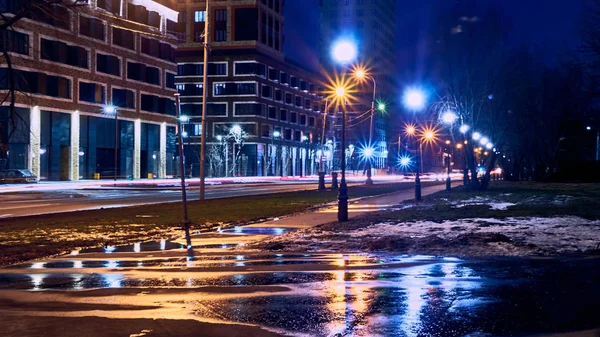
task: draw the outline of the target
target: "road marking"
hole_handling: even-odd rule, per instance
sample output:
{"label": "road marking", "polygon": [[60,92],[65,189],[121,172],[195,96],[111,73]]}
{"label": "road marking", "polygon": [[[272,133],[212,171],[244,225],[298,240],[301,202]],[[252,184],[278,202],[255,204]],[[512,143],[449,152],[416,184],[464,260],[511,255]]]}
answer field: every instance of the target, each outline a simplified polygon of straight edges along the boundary
{"label": "road marking", "polygon": [[56,203],[49,203],[47,204],[36,204],[30,205],[16,206],[0,207],[0,210],[17,209],[31,208],[35,207],[35,208],[39,207],[43,207],[55,205],[60,205]]}

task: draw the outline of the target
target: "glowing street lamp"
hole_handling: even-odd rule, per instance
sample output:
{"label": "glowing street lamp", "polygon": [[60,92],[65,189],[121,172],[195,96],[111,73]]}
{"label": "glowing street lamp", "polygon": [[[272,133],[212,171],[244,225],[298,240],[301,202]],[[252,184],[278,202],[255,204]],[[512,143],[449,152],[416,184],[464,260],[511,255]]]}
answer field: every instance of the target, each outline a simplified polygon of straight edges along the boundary
{"label": "glowing street lamp", "polygon": [[446,111],[441,115],[441,119],[444,124],[449,125],[449,126],[454,124],[458,118],[457,114],[455,112],[451,111]]}
{"label": "glowing street lamp", "polygon": [[332,52],[332,56],[335,61],[341,64],[346,64],[350,63],[356,59],[357,55],[357,48],[355,44],[351,41],[347,40],[340,40],[333,44]]}
{"label": "glowing street lamp", "polygon": [[474,132],[472,135],[472,139],[476,141],[480,139],[482,137],[480,133],[478,132]]}
{"label": "glowing street lamp", "polygon": [[415,111],[422,110],[425,106],[426,102],[426,98],[424,93],[421,89],[412,88],[405,91],[403,95],[403,103],[406,108],[410,110]]}
{"label": "glowing street lamp", "polygon": [[409,136],[413,136],[416,132],[416,129],[414,125],[409,124],[405,126],[405,134]]}
{"label": "glowing street lamp", "polygon": [[405,156],[400,158],[400,166],[403,168],[405,168],[409,166],[411,162],[411,158],[409,157]]}
{"label": "glowing street lamp", "polygon": [[489,143],[489,139],[486,137],[482,137],[479,141],[482,146],[484,146]]}
{"label": "glowing street lamp", "polygon": [[189,121],[189,117],[185,115],[183,115],[179,117],[179,120],[184,123],[187,123]]}
{"label": "glowing street lamp", "polygon": [[485,144],[486,148],[486,149],[491,150],[493,149],[493,144],[489,142]]}
{"label": "glowing street lamp", "polygon": [[463,134],[464,134],[469,130],[469,126],[465,124],[464,124],[460,126],[459,131]]}
{"label": "glowing street lamp", "polygon": [[386,109],[386,104],[384,103],[379,103],[378,106],[378,110],[381,111],[385,111]]}

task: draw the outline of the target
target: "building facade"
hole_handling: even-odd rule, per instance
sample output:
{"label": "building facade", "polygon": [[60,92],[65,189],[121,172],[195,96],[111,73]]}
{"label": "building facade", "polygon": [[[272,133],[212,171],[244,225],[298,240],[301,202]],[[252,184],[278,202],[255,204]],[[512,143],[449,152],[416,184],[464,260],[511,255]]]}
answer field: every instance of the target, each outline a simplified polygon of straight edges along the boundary
{"label": "building facade", "polygon": [[[185,143],[186,163],[193,176],[198,176],[201,129],[204,25],[207,18],[210,22],[208,44],[210,49],[207,78],[209,86],[206,113],[206,148],[205,162],[207,176],[264,176],[268,175],[297,176],[316,174],[317,170],[316,157],[326,157],[330,167],[332,150],[319,153],[323,119],[322,109],[323,99],[319,76],[287,60],[283,53],[283,0],[231,0],[212,2],[207,16],[205,3],[187,0],[178,2],[177,9],[180,13],[178,31],[180,43],[176,54],[178,71],[175,83],[181,95],[181,113],[189,118],[189,123],[184,126],[186,137]],[[331,136],[329,129],[325,137]]]}
{"label": "building facade", "polygon": [[[320,0],[321,21],[320,32],[320,59],[322,65],[331,70],[336,68],[331,55],[331,48],[338,39],[345,39],[353,41],[357,45],[358,57],[358,62],[366,67],[374,78],[377,84],[377,100],[391,105],[398,94],[396,90],[396,54],[395,50],[396,30],[396,0]],[[369,119],[361,116],[371,107],[373,88],[371,81],[366,81],[359,85],[358,102],[349,108],[350,117],[348,135],[351,142],[360,147],[369,141]],[[380,112],[376,112],[373,124],[373,136],[371,142],[377,158],[375,162],[377,167],[385,167],[387,155],[386,121]]]}
{"label": "building facade", "polygon": [[3,97],[10,97],[11,85],[14,80],[15,98],[14,110],[6,100],[0,108],[0,143],[1,147],[0,168],[28,168],[41,179],[56,180],[73,180],[111,177],[127,178],[165,177],[174,173],[176,119],[174,100],[177,66],[175,62],[176,37],[168,31],[175,31],[179,14],[169,7],[153,0],[95,0],[70,8],[59,5],[49,5],[42,10],[24,7],[24,1],[9,0],[3,2],[0,11],[10,17],[25,10],[26,16],[15,23],[12,30],[3,31],[1,45],[8,53],[12,67],[10,71],[6,57],[2,57],[0,68],[0,92]]}

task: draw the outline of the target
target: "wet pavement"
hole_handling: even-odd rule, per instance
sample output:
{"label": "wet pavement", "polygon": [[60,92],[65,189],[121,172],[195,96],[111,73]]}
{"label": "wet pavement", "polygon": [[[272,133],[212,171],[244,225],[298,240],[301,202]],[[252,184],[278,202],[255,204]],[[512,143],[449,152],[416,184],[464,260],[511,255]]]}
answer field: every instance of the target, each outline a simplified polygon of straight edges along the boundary
{"label": "wet pavement", "polygon": [[[331,208],[317,212],[241,227],[193,235],[193,256],[189,255],[180,240],[139,243],[127,246],[110,246],[71,252],[64,256],[0,268],[0,316],[6,335],[37,336],[42,331],[45,335],[128,336],[396,336],[402,337],[523,336],[600,328],[600,256],[559,258],[508,258],[465,260],[448,257],[342,253],[283,253],[260,252],[246,249],[247,243],[308,226],[314,217],[328,218]],[[353,204],[354,214],[375,211],[388,204],[388,197],[382,197],[376,204],[367,200]],[[76,317],[78,329],[70,335],[59,327]],[[191,323],[196,323],[183,332],[177,328]]]}

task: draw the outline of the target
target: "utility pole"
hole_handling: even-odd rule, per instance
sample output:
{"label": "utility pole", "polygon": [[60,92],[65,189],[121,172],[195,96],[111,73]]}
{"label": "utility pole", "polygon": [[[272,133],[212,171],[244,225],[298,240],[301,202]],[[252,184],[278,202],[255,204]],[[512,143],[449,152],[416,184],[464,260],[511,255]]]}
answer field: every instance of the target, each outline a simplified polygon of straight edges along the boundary
{"label": "utility pole", "polygon": [[190,233],[189,226],[190,225],[188,213],[187,200],[185,180],[185,171],[184,154],[183,147],[182,126],[180,114],[180,94],[175,92],[176,104],[176,115],[178,128],[177,132],[179,161],[180,171],[181,186],[182,198],[184,213],[184,227],[186,239],[187,249],[191,253],[192,249]]}
{"label": "utility pole", "polygon": [[208,90],[208,82],[207,78],[208,66],[209,38],[210,25],[209,24],[210,13],[209,6],[209,0],[206,0],[205,23],[203,48],[204,52],[203,67],[203,94],[202,107],[201,130],[201,140],[200,163],[200,193],[199,197],[201,201],[205,199],[205,159],[206,137],[205,119],[207,106]]}

